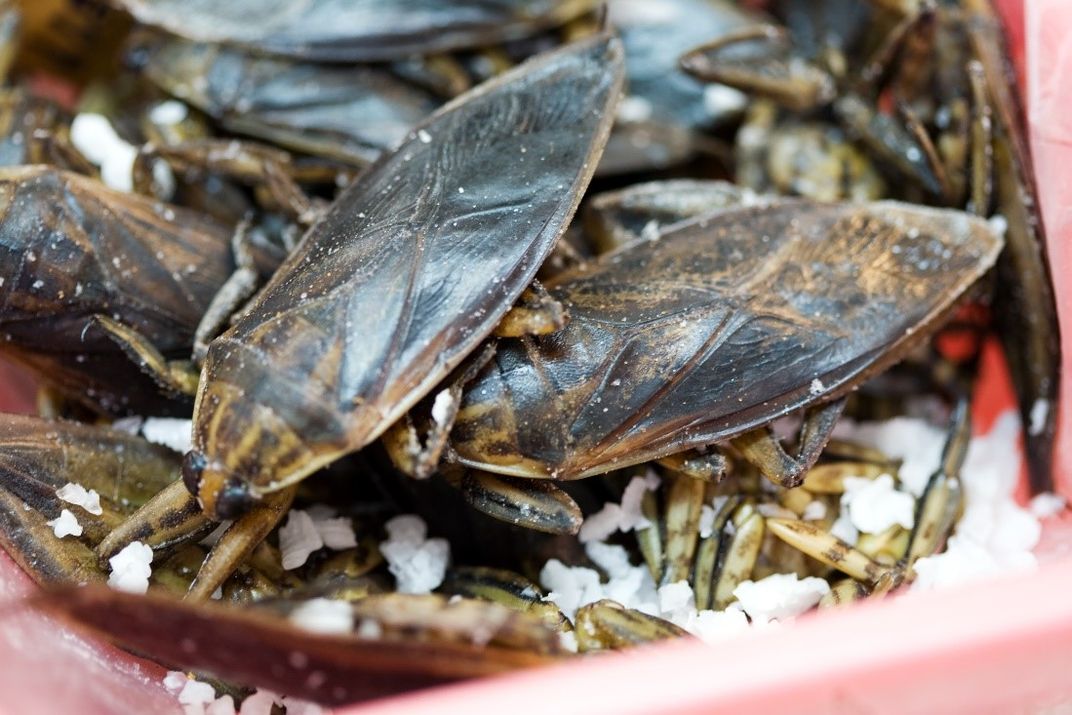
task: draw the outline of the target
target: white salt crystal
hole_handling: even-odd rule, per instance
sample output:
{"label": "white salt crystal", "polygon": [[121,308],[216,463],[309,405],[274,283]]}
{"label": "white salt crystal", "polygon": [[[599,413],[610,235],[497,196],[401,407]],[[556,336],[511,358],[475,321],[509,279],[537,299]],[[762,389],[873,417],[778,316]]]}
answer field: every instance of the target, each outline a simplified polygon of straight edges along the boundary
{"label": "white salt crystal", "polygon": [[324,546],[324,542],[312,519],[308,513],[302,510],[293,509],[289,512],[287,521],[279,530],[278,534],[281,555],[282,567],[286,570],[296,569],[305,564],[310,555]]}
{"label": "white salt crystal", "polygon": [[417,132],[417,136],[419,140],[423,143],[427,144],[431,142],[432,138],[429,132],[424,129],[419,129]]}
{"label": "white salt crystal", "polygon": [[808,503],[805,507],[801,515],[801,519],[807,521],[823,520],[827,514],[827,508],[824,502],[816,499]]}
{"label": "white salt crystal", "polygon": [[660,615],[668,620],[677,624],[687,621],[690,615],[695,613],[695,603],[693,589],[685,579],[677,582],[661,586],[658,590],[658,602]]}
{"label": "white salt crystal", "polygon": [[808,577],[801,580],[795,572],[787,574],[774,574],[758,581],[744,581],[735,588],[733,594],[738,600],[745,613],[754,621],[763,622],[794,617],[812,609],[831,588],[823,578]]}
{"label": "white salt crystal", "polygon": [[584,605],[603,598],[611,599],[625,606],[655,615],[659,613],[655,584],[645,565],[634,566],[625,547],[597,542],[591,542],[585,545],[586,555],[608,575],[608,581],[587,593],[579,605]]}
{"label": "white salt crystal", "polygon": [[549,592],[545,599],[556,604],[569,619],[575,618],[577,609],[584,605],[600,600],[604,597],[599,575],[596,571],[582,567],[570,567],[555,558],[546,562],[539,575],[540,584]]}
{"label": "white salt crystal", "polygon": [[357,543],[356,536],[351,519],[347,517],[313,519],[314,526],[324,545],[334,550],[341,550],[356,547]]}
{"label": "white salt crystal", "polygon": [[133,541],[114,556],[109,559],[110,573],[107,584],[114,589],[134,593],[145,593],[148,589],[153,552],[150,547],[139,541]]}
{"label": "white salt crystal", "polygon": [[730,607],[722,611],[705,610],[696,612],[688,618],[686,622],[677,624],[705,642],[711,644],[739,634],[749,628],[749,623],[744,611],[739,608]]}
{"label": "white salt crystal", "polygon": [[661,480],[651,469],[644,477],[633,477],[623,492],[621,504],[607,502],[600,511],[587,517],[582,524],[578,537],[581,543],[604,540],[617,531],[625,532],[647,528],[651,525],[649,520],[643,516],[641,505],[645,492],[657,489]]}
{"label": "white salt crystal", "polygon": [[644,122],[650,119],[653,112],[653,108],[649,100],[642,97],[630,95],[622,98],[617,110],[617,118],[624,123],[639,123]]}
{"label": "white salt crystal", "polygon": [[70,138],[75,147],[91,162],[99,166],[107,159],[110,148],[118,141],[122,141],[118,136],[108,119],[103,115],[95,113],[80,113],[74,117],[70,129]]}
{"label": "white salt crystal", "polygon": [[1040,398],[1035,400],[1030,411],[1030,423],[1028,431],[1030,435],[1035,436],[1040,434],[1044,431],[1049,411],[1049,401]]}
{"label": "white salt crystal", "polygon": [[139,433],[143,424],[144,418],[140,416],[131,416],[114,420],[111,425],[112,429],[134,435]]}
{"label": "white salt crystal", "polygon": [[601,510],[585,518],[578,533],[578,540],[582,543],[604,540],[617,531],[622,520],[622,510],[620,504],[607,502]]}
{"label": "white salt crystal", "polygon": [[149,113],[149,119],[154,123],[160,125],[170,125],[182,122],[188,116],[188,110],[185,104],[176,100],[172,99],[160,103],[151,109]]}
{"label": "white salt crystal", "polygon": [[821,380],[817,378],[812,380],[809,386],[809,393],[814,396],[815,395],[819,395],[823,393],[825,389],[825,387]]}
{"label": "white salt crystal", "polygon": [[185,706],[201,706],[202,712],[204,706],[213,702],[216,698],[216,693],[211,684],[188,678],[182,689],[177,696],[180,703]]}
{"label": "white salt crystal", "polygon": [[70,136],[73,145],[92,163],[100,167],[102,181],[113,189],[129,192],[133,188],[132,169],[138,150],[118,135],[107,118],[102,115],[93,113],[79,113],[71,123]]}
{"label": "white salt crystal", "polygon": [[273,706],[277,704],[282,704],[279,696],[273,692],[263,689],[257,689],[254,693],[245,699],[242,704],[239,715],[271,715]]}
{"label": "white salt crystal", "polygon": [[79,536],[83,533],[83,529],[74,514],[66,509],[62,509],[60,515],[55,519],[46,522],[47,525],[53,528],[54,533],[57,538],[62,538],[69,535],[74,536]]}
{"label": "white salt crystal", "polygon": [[353,610],[348,602],[323,598],[314,598],[303,603],[294,609],[288,616],[289,621],[300,628],[312,632],[328,634],[348,634],[353,631],[354,623]]}
{"label": "white salt crystal", "polygon": [[385,526],[388,533],[388,539],[380,544],[380,551],[388,563],[389,571],[395,576],[397,591],[404,593],[429,593],[442,583],[450,557],[449,543],[443,538],[426,539],[427,529],[425,522],[417,515],[400,515],[387,522]]}
{"label": "white salt crystal", "polygon": [[1067,505],[1067,500],[1063,496],[1052,493],[1042,493],[1035,496],[1031,501],[1029,507],[1032,514],[1041,520],[1055,516],[1065,509]]}
{"label": "white salt crystal", "polygon": [[912,495],[896,490],[892,475],[884,474],[874,479],[848,477],[844,479],[844,492],[841,498],[842,511],[848,513],[855,528],[862,533],[874,534],[879,533],[896,524],[910,529],[914,522],[915,501]]}
{"label": "white salt crystal", "polygon": [[450,414],[455,402],[450,390],[442,390],[436,396],[431,411],[431,415],[436,424],[442,427],[446,426],[449,420]]}
{"label": "white salt crystal", "polygon": [[363,619],[356,630],[356,635],[363,639],[375,640],[382,637],[383,631],[381,624],[377,621],[373,619]]}
{"label": "white salt crystal", "polygon": [[743,111],[747,104],[747,96],[738,90],[722,84],[713,83],[706,86],[703,93],[703,106],[712,117],[717,118]]}
{"label": "white salt crystal", "polygon": [[179,453],[185,453],[191,450],[192,420],[180,418],[150,417],[145,419],[141,429],[143,436],[151,442],[165,446]]}
{"label": "white salt crystal", "polygon": [[573,631],[559,632],[559,639],[562,646],[567,652],[578,653],[578,645],[576,635]]}
{"label": "white salt crystal", "polygon": [[881,422],[854,423],[850,420],[840,420],[834,430],[834,436],[849,439],[877,449],[891,458],[903,460],[897,474],[902,488],[917,498],[922,494],[931,475],[938,469],[946,437],[945,431],[917,418],[898,417]]}
{"label": "white salt crystal", "polygon": [[859,537],[859,532],[853,523],[849,513],[845,510],[841,510],[837,518],[831,525],[830,532],[832,535],[850,545],[855,545]]}
{"label": "white salt crystal", "polygon": [[991,230],[1000,237],[1004,238],[1008,228],[1008,220],[1001,214],[996,214],[988,219],[988,223]]}
{"label": "white salt crystal", "polygon": [[100,502],[100,496],[95,490],[91,489],[88,490],[80,484],[69,482],[62,487],[56,490],[56,496],[63,501],[74,505],[79,506],[89,513],[95,515],[101,515],[103,512]]}
{"label": "white salt crystal", "polygon": [[162,682],[166,691],[173,695],[177,695],[185,687],[186,683],[189,679],[185,673],[181,671],[168,671]]}
{"label": "white salt crystal", "polygon": [[225,694],[214,701],[205,707],[205,715],[235,715],[236,711],[234,700],[232,696]]}
{"label": "white salt crystal", "polygon": [[708,538],[712,535],[714,524],[717,514],[714,508],[710,505],[702,504],[699,520],[699,538],[704,539]]}

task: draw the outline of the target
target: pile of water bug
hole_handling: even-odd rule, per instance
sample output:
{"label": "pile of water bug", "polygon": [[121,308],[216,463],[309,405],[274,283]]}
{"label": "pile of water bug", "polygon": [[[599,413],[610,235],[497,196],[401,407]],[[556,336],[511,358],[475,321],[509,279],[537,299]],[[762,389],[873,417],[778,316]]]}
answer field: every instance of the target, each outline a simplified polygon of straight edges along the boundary
{"label": "pile of water bug", "polygon": [[[654,472],[661,481],[641,502],[649,526],[619,539],[659,584],[688,581],[699,609],[727,607],[739,582],[777,572],[826,577],[833,589],[819,606],[883,595],[913,579],[913,562],[941,549],[961,509],[958,475],[971,429],[968,401],[982,344],[993,334],[1003,342],[1024,421],[1033,489],[1047,490],[1059,359],[1055,314],[1020,113],[999,22],[988,0],[774,0],[766,4],[697,0],[402,2],[120,0],[94,11],[121,18],[122,62],[81,87],[79,104],[58,104],[24,63],[18,7],[4,4],[0,195],[0,356],[32,370],[40,381],[39,417],[0,415],[0,543],[50,593],[37,604],[169,665],[332,704],[572,657],[559,634],[572,631],[581,654],[685,635],[676,625],[605,600],[582,608],[573,624],[539,589],[536,573],[547,558],[591,566],[576,537],[583,516],[620,497],[631,477]],[[916,506],[916,524],[845,543],[830,533],[845,476],[897,475],[898,463],[875,449],[829,437],[840,415],[873,420],[903,414],[920,396],[944,404],[949,436],[942,461]],[[390,517],[414,513],[451,544],[452,565],[436,594],[397,594],[378,548]],[[326,505],[354,523],[357,547],[316,553],[298,569],[283,569],[276,530],[292,506]],[[136,153],[119,189],[71,141],[77,112],[102,114]],[[155,551],[148,595],[107,590],[108,559],[136,540]],[[285,617],[313,597],[347,602],[362,632],[321,634],[299,629]],[[119,428],[134,416],[192,416],[192,447],[184,456]],[[70,481],[100,493],[100,514],[79,513],[82,535],[58,539],[49,524],[64,507],[55,491]],[[721,504],[709,534],[699,537],[701,504]],[[956,338],[957,351],[938,350],[939,339]],[[812,502],[822,502],[821,518],[804,517]]]}

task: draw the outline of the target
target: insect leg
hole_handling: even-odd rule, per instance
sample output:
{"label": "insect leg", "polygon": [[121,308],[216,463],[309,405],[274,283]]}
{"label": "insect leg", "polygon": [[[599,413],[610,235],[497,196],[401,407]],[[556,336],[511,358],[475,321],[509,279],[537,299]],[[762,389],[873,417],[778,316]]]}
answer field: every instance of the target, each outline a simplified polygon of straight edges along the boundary
{"label": "insect leg", "polygon": [[566,326],[569,318],[568,312],[564,305],[553,298],[538,281],[535,281],[522,293],[515,304],[505,315],[493,334],[498,337],[519,337],[525,335],[544,335],[554,333]]}
{"label": "insect leg", "polygon": [[476,470],[468,470],[461,480],[460,487],[467,502],[479,511],[500,520],[544,533],[561,534],[575,534],[579,531],[583,518],[581,509],[569,495],[551,481],[532,479],[506,477]]}
{"label": "insect leg", "polygon": [[265,496],[256,506],[235,521],[222,535],[212,548],[190,586],[185,598],[189,600],[205,600],[229,578],[239,565],[268,535],[280,522],[289,509],[298,487],[291,487]]}
{"label": "insect leg", "polygon": [[713,590],[716,579],[719,575],[719,559],[733,535],[724,532],[725,525],[742,501],[741,497],[735,495],[726,497],[717,513],[711,527],[711,533],[705,537],[701,536],[694,567],[694,593],[697,610],[710,609],[714,594]]}
{"label": "insect leg", "polygon": [[666,565],[662,581],[663,585],[689,579],[694,559],[698,540],[700,515],[704,500],[706,483],[686,476],[675,476],[670,482],[666,498],[665,517],[666,538],[665,543],[665,561]]}
{"label": "insect leg", "polygon": [[992,202],[993,186],[992,112],[987,94],[983,64],[977,61],[970,61],[967,67],[972,96],[971,149],[971,185],[970,200],[967,210],[982,217],[987,216]]}
{"label": "insect leg", "polygon": [[195,330],[192,359],[195,364],[200,365],[203,361],[208,349],[208,344],[222,329],[227,323],[230,317],[254,292],[257,286],[258,276],[249,242],[251,220],[248,216],[236,228],[232,240],[232,248],[236,265],[235,270],[214,296],[205,313]]}
{"label": "insect leg", "polygon": [[661,467],[691,478],[709,482],[718,483],[726,473],[727,461],[725,457],[717,452],[703,453],[696,450],[690,450],[655,460]]}
{"label": "insect leg", "polygon": [[950,533],[962,506],[963,491],[958,477],[966,455],[971,436],[971,423],[969,407],[966,401],[961,401],[955,409],[939,469],[931,476],[917,506],[914,524],[905,556],[907,578],[913,578],[912,566],[919,558],[931,555],[939,549]]}
{"label": "insect leg", "polygon": [[151,547],[154,551],[165,550],[200,538],[217,526],[204,515],[196,498],[187,489],[179,478],[178,479],[157,494],[107,535],[98,545],[96,551],[103,566],[109,559],[133,541],[140,541]]}
{"label": "insect leg", "polygon": [[821,598],[818,607],[822,609],[866,599],[870,594],[870,590],[864,583],[850,578],[846,578],[832,584],[830,591]]}
{"label": "insect leg", "polygon": [[805,414],[804,424],[801,429],[800,444],[796,457],[790,456],[783,448],[769,427],[754,430],[733,439],[732,444],[769,479],[778,485],[788,488],[799,486],[802,482],[805,474],[819,457],[845,405],[843,398],[809,409]]}
{"label": "insect leg", "polygon": [[[32,133],[31,140],[37,145],[39,154],[43,160],[63,168],[88,176],[98,176],[98,170],[70,141],[69,136],[66,131],[60,132],[53,129],[37,128]],[[35,150],[30,151],[31,157]]]}
{"label": "insect leg", "polygon": [[870,584],[876,584],[885,574],[896,571],[896,567],[889,567],[879,564],[862,552],[833,535],[807,522],[787,519],[767,519],[767,526],[774,535],[813,558],[854,578]]}
{"label": "insect leg", "polygon": [[713,608],[722,610],[736,599],[733,592],[739,584],[750,578],[760,554],[766,528],[764,519],[751,502],[744,502],[734,512],[731,520],[724,525],[720,539],[720,544],[714,589]]}
{"label": "insect leg", "polygon": [[120,323],[107,316],[97,314],[91,318],[92,323],[104,329],[108,335],[142,370],[153,378],[162,388],[179,394],[192,395],[196,393],[199,380],[199,373],[189,361],[168,361],[146,337],[136,330]]}

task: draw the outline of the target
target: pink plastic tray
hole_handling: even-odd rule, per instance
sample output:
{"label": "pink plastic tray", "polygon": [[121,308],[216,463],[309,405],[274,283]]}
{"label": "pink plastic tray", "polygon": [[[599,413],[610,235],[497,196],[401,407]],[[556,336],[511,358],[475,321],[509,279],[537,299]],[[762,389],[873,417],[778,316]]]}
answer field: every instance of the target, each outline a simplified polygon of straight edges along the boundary
{"label": "pink plastic tray", "polygon": [[[1072,705],[1072,520],[1068,514],[1045,522],[1038,571],[939,593],[918,594],[805,617],[781,628],[747,633],[716,648],[685,643],[657,646],[526,673],[436,689],[344,709],[338,715],[549,714],[619,715],[730,712],[772,713],[1069,712]],[[31,588],[27,578],[0,554],[0,605],[0,649],[0,713],[179,713],[178,703],[159,686],[164,672],[155,664],[130,658],[111,647],[61,631],[54,624],[13,604]],[[999,0],[1026,79],[1031,135],[1064,336],[1072,336],[1072,246],[1072,114],[1063,111],[1072,92],[1072,0]],[[1072,379],[1063,383],[1056,471],[1060,492],[1072,497]],[[987,390],[976,399],[981,430],[1009,399],[1009,388],[993,354],[989,355]],[[33,402],[29,379],[0,366],[0,409],[28,411]],[[1072,375],[1072,338],[1066,337],[1063,375]]]}

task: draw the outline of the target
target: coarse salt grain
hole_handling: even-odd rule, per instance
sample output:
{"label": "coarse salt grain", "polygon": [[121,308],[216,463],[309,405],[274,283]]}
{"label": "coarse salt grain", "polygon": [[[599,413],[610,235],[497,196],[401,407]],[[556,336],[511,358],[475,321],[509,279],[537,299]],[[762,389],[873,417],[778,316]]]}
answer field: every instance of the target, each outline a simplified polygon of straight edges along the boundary
{"label": "coarse salt grain", "polygon": [[286,570],[296,569],[305,564],[310,555],[324,546],[324,541],[311,516],[304,510],[292,509],[288,514],[287,521],[278,531],[282,567]]}
{"label": "coarse salt grain", "polygon": [[426,539],[427,526],[421,518],[415,515],[400,515],[388,521],[385,526],[389,538],[380,544],[380,551],[388,563],[389,570],[396,579],[396,587],[399,592],[417,594],[431,592],[442,583],[450,558],[450,548],[448,542],[441,538]]}
{"label": "coarse salt grain", "polygon": [[160,103],[153,107],[149,113],[149,119],[154,123],[160,125],[168,125],[180,123],[188,116],[188,110],[185,104],[177,100],[171,99]]}
{"label": "coarse salt grain", "polygon": [[451,411],[455,404],[455,400],[450,391],[451,390],[441,390],[435,397],[431,411],[431,415],[436,424],[442,427],[446,426],[450,417]]}
{"label": "coarse salt grain", "polygon": [[809,393],[814,396],[824,393],[825,387],[821,380],[817,378],[812,380],[809,386]]}
{"label": "coarse salt grain", "polygon": [[1041,493],[1033,497],[1029,505],[1030,512],[1036,517],[1040,519],[1046,519],[1057,515],[1067,507],[1067,500],[1063,496],[1052,493]]}
{"label": "coarse salt grain", "polygon": [[341,550],[356,547],[358,543],[351,519],[347,517],[336,517],[338,518],[313,519],[314,527],[321,538],[324,545],[334,550]]}
{"label": "coarse salt grain", "polygon": [[801,519],[807,521],[812,521],[821,520],[825,518],[827,514],[827,506],[823,501],[816,499],[807,504],[801,514]]}
{"label": "coarse salt grain", "polygon": [[762,623],[771,620],[781,620],[794,617],[812,609],[830,590],[830,586],[824,579],[813,577],[800,578],[794,573],[787,574],[773,574],[757,581],[744,581],[737,586],[733,592],[743,610],[752,620]]}
{"label": "coarse salt grain", "polygon": [[658,599],[660,615],[676,623],[687,619],[690,611],[695,611],[693,589],[685,579],[674,583],[661,586],[658,590]]}
{"label": "coarse salt grain", "polygon": [[1030,411],[1030,419],[1028,431],[1030,435],[1034,436],[1042,434],[1045,429],[1050,407],[1049,401],[1040,398],[1035,400]]}
{"label": "coarse salt grain", "polygon": [[908,530],[914,525],[915,500],[911,495],[897,490],[892,475],[884,474],[872,479],[850,477],[844,478],[844,492],[841,497],[841,506],[843,511],[848,513],[853,525],[859,532],[871,534],[880,533],[897,523]]}
{"label": "coarse salt grain", "polygon": [[370,640],[375,640],[381,638],[383,634],[383,629],[381,624],[377,621],[373,619],[362,619],[356,630],[356,635],[360,638]]}
{"label": "coarse salt grain", "polygon": [[166,447],[180,453],[185,453],[191,450],[192,420],[180,418],[150,417],[145,419],[141,429],[142,435],[149,441]]}
{"label": "coarse salt grain", "polygon": [[53,528],[55,536],[62,539],[66,536],[81,536],[84,530],[72,512],[66,509],[62,509],[60,515],[55,519],[46,522],[47,525]]}
{"label": "coarse salt grain", "polygon": [[87,490],[84,486],[73,482],[69,482],[55,492],[57,497],[63,501],[80,507],[89,513],[95,515],[101,515],[103,512],[100,502],[100,496],[95,490],[91,489]]}
{"label": "coarse salt grain", "polygon": [[132,593],[145,593],[148,589],[153,552],[150,547],[139,541],[133,541],[109,559],[110,573],[107,583],[111,588]]}
{"label": "coarse salt grain", "polygon": [[290,622],[302,629],[313,632],[327,634],[350,634],[353,630],[354,618],[351,606],[348,602],[323,598],[314,598],[303,603],[294,609],[288,616]]}
{"label": "coarse salt grain", "polygon": [[225,694],[206,706],[204,712],[205,715],[236,715],[236,710],[233,696]]}
{"label": "coarse salt grain", "polygon": [[650,527],[652,523],[642,514],[642,503],[645,492],[657,489],[661,480],[651,469],[645,476],[632,478],[623,492],[621,503],[606,502],[602,509],[586,518],[582,524],[578,536],[581,543],[603,540],[617,531],[626,532]]}
{"label": "coarse salt grain", "polygon": [[886,421],[859,423],[846,419],[839,420],[833,433],[835,437],[851,440],[879,450],[892,459],[902,460],[897,475],[902,488],[910,494],[917,497],[921,496],[930,477],[939,466],[946,438],[945,431],[920,419],[905,417],[897,417]]}
{"label": "coarse salt grain", "polygon": [[111,428],[128,434],[135,435],[139,433],[145,418],[138,416],[130,416],[118,419],[112,422]]}
{"label": "coarse salt grain", "polygon": [[850,545],[855,545],[859,537],[859,532],[853,523],[849,513],[845,510],[841,510],[829,529],[829,533],[844,542]]}
{"label": "coarse salt grain", "polygon": [[238,715],[271,715],[273,707],[277,704],[282,704],[281,697],[270,691],[263,689],[257,689],[254,693],[246,698],[243,702]]}
{"label": "coarse salt grain", "polygon": [[205,705],[213,702],[216,698],[216,692],[212,685],[207,683],[192,679],[188,679],[177,697],[180,703],[185,706],[199,706],[202,711]]}
{"label": "coarse salt grain", "polygon": [[714,524],[717,514],[714,508],[710,505],[704,504],[701,508],[698,527],[699,535],[700,539],[707,539],[712,535]]}
{"label": "coarse salt grain", "polygon": [[79,113],[73,120],[70,129],[70,138],[73,145],[92,163],[100,167],[102,181],[111,188],[129,193],[133,187],[132,169],[137,155],[137,149],[119,136],[107,118],[101,114],[91,113]]}
{"label": "coarse salt grain", "polygon": [[184,688],[186,683],[189,679],[185,673],[181,671],[168,671],[163,680],[163,685],[166,691],[173,695],[177,695]]}

